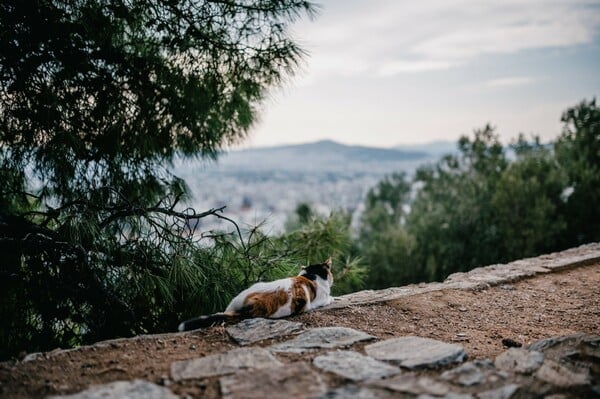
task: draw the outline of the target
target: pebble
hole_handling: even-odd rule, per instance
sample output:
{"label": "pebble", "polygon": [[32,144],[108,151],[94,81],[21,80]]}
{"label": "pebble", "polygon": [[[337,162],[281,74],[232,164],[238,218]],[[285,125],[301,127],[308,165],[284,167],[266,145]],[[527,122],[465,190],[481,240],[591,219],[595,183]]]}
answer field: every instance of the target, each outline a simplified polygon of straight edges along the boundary
{"label": "pebble", "polygon": [[510,348],[514,347],[517,348],[522,347],[522,345],[521,343],[509,338],[504,338],[506,339],[502,339],[502,343],[504,347]]}

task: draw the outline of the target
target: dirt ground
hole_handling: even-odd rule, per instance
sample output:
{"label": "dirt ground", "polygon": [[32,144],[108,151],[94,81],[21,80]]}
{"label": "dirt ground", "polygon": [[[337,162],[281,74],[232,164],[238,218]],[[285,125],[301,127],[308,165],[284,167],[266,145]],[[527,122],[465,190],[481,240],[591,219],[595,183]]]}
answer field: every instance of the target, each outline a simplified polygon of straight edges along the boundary
{"label": "dirt ground", "polygon": [[[557,273],[546,274],[512,284],[499,286],[479,291],[446,290],[417,295],[383,304],[357,306],[341,309],[312,312],[289,319],[305,323],[307,328],[327,326],[346,326],[367,332],[381,339],[409,335],[428,337],[448,342],[458,342],[464,346],[470,358],[492,358],[507,349],[505,344],[528,344],[543,338],[580,332],[600,335],[600,263]],[[216,380],[197,382],[172,383],[169,378],[169,367],[172,361],[204,356],[236,347],[222,327],[214,327],[206,330],[184,333],[154,335],[114,341],[66,352],[49,353],[29,362],[12,361],[0,363],[0,396],[8,398],[25,397],[44,397],[50,394],[63,394],[77,392],[93,384],[139,378],[170,386],[175,393],[219,397]],[[315,357],[319,352],[303,355],[280,355],[281,361],[291,361],[303,357],[309,359]],[[364,344],[357,344],[352,349],[361,351]],[[259,345],[268,345],[274,341],[267,341]]]}

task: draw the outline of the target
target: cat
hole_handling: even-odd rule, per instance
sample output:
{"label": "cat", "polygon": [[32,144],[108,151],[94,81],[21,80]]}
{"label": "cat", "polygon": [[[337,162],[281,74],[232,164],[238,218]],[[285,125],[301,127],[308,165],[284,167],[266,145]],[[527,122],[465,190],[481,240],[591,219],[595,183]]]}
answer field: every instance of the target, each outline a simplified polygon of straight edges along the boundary
{"label": "cat", "polygon": [[331,271],[331,258],[328,258],[325,262],[304,267],[298,276],[280,279],[270,282],[259,282],[244,290],[231,301],[224,312],[198,317],[182,322],[178,327],[178,331],[186,331],[208,327],[221,323],[235,321],[248,318],[280,318],[309,311],[315,308],[325,306],[333,302],[333,297],[329,294],[333,283],[333,275]]}

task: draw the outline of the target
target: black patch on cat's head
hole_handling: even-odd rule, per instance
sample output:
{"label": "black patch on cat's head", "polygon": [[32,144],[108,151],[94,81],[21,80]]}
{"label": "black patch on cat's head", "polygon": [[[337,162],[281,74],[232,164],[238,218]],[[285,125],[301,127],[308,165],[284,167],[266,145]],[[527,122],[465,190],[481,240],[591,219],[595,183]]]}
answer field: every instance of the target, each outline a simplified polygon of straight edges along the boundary
{"label": "black patch on cat's head", "polygon": [[316,280],[317,275],[318,276],[325,280],[328,280],[328,277],[331,272],[330,270],[331,264],[331,257],[324,262],[325,263],[319,264],[315,264],[304,267],[300,274],[300,275],[305,277],[311,280]]}

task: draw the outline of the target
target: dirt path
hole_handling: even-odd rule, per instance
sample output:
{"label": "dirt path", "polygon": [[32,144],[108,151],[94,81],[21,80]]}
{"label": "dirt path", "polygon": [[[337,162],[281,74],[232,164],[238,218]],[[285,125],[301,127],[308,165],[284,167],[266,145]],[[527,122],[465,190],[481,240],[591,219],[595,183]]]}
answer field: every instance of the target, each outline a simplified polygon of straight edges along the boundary
{"label": "dirt path", "polygon": [[[471,358],[492,358],[506,349],[502,340],[525,345],[543,338],[580,332],[594,334],[600,334],[600,263],[565,271],[541,275],[509,285],[503,285],[479,291],[446,290],[416,295],[387,303],[360,306],[309,313],[289,319],[305,323],[306,327],[345,326],[364,331],[382,339],[398,336],[415,335],[451,342],[460,342]],[[49,394],[78,392],[92,384],[139,378],[158,383],[169,383],[169,366],[172,361],[199,357],[236,347],[221,326],[206,330],[189,333],[158,335],[113,341],[66,352],[44,354],[31,361],[0,363],[0,396],[9,398],[18,397],[43,397]],[[217,397],[216,384],[208,383],[191,386],[174,384],[169,387],[177,394],[203,394],[208,397]],[[307,358],[315,357],[319,352],[302,355]],[[353,349],[360,351],[362,345],[355,345]]]}

